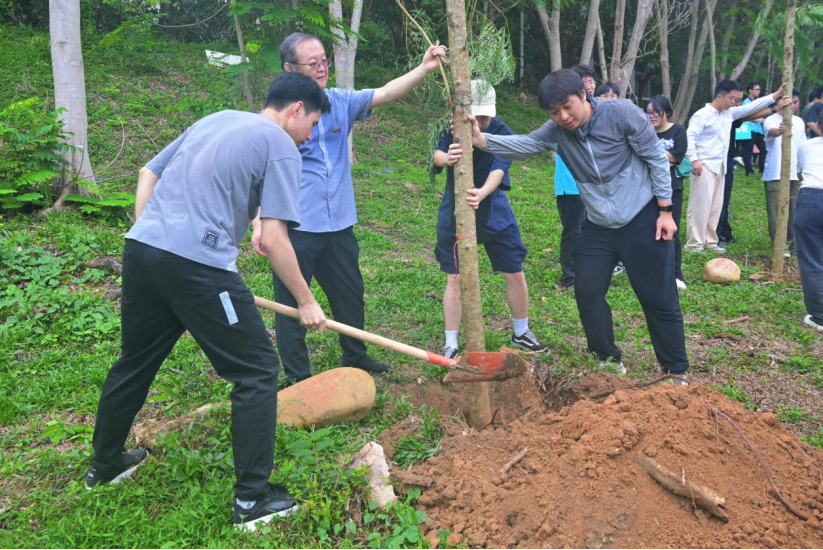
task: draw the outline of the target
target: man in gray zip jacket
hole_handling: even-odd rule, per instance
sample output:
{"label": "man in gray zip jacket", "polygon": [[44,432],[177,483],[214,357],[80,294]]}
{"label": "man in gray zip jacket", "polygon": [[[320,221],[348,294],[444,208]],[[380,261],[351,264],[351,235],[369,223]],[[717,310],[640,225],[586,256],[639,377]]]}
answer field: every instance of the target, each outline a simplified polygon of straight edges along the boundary
{"label": "man in gray zip jacket", "polygon": [[493,154],[514,159],[528,158],[551,149],[561,155],[578,184],[588,217],[573,249],[576,276],[575,295],[589,350],[605,361],[611,361],[620,372],[626,373],[621,361],[622,351],[615,345],[611,310],[605,298],[614,266],[620,261],[624,263],[631,285],[643,308],[655,353],[664,372],[681,375],[688,369],[683,322],[674,276],[673,236],[676,230],[672,215],[671,189],[669,165],[656,133],[643,112],[628,100],[602,101],[585,93],[581,78],[573,70],[560,70],[546,77],[541,84],[538,96],[540,106],[548,111],[550,120],[529,135],[497,136],[482,133],[473,121],[473,145]]}

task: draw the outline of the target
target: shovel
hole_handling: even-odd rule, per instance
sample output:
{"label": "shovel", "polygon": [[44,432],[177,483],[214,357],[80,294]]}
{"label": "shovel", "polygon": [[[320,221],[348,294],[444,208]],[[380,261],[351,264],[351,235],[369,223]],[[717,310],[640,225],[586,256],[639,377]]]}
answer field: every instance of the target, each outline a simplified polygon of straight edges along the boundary
{"label": "shovel", "polygon": [[[331,320],[327,318],[326,327],[341,334],[405,354],[430,363],[447,367],[449,371],[443,382],[481,382],[506,380],[523,374],[527,368],[527,364],[517,353],[507,352],[468,352],[465,358],[450,359],[434,353]],[[257,306],[281,314],[298,319],[299,315],[297,309],[255,296],[254,301]]]}

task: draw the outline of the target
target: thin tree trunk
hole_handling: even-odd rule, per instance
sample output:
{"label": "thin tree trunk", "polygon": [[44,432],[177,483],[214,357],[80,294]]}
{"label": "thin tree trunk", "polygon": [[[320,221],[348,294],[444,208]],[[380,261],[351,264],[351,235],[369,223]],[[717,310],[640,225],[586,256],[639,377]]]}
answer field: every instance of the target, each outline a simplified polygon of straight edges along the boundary
{"label": "thin tree trunk", "polygon": [[629,41],[624,55],[620,62],[618,71],[612,74],[612,81],[616,83],[621,91],[621,96],[626,96],[633,78],[634,70],[640,46],[653,10],[654,0],[638,0],[636,7],[637,8],[635,21]]}
{"label": "thin tree trunk", "polygon": [[774,67],[775,61],[770,50],[767,55],[767,78],[766,91],[773,89],[773,85]]}
{"label": "thin tree trunk", "polygon": [[560,14],[559,9],[556,4],[552,4],[552,14],[550,15],[540,0],[535,0],[535,8],[537,12],[540,23],[546,37],[548,48],[551,72],[562,69],[562,63],[559,30],[559,22]]}
{"label": "thin tree trunk", "polygon": [[710,58],[711,84],[711,90],[715,89],[717,81],[717,73],[716,69],[717,53],[714,28],[714,19],[712,10],[707,10],[707,21],[709,29]]}
{"label": "thin tree trunk", "polygon": [[[463,144],[465,153],[454,167],[455,214],[456,218],[458,251],[464,336],[467,351],[485,351],[485,332],[479,278],[475,212],[464,199],[468,190],[474,188],[473,175],[473,157],[471,147],[471,124],[466,120],[471,110],[467,107],[471,102],[471,77],[469,62],[464,0],[447,0],[447,11],[451,74],[453,83],[454,103],[453,113],[455,142]],[[492,418],[489,400],[489,382],[468,384],[466,388],[468,405],[468,424],[476,429],[482,429],[490,423]]]}
{"label": "thin tree trunk", "polygon": [[673,121],[682,124],[689,108],[683,106],[687,95],[694,62],[694,53],[699,11],[699,0],[696,0],[691,8],[689,38],[687,48],[687,53],[685,66],[679,84],[676,98],[674,98],[673,109]]}
{"label": "thin tree trunk", "polygon": [[[246,63],[247,59],[242,29],[240,23],[239,18],[236,14],[234,17],[234,24],[239,48],[241,56],[241,63]],[[255,112],[254,101],[249,81],[249,76],[247,71],[243,71],[244,93],[248,106],[250,112]],[[236,3],[236,0],[231,0],[232,4]]]}
{"label": "thin tree trunk", "polygon": [[[685,101],[685,112],[688,113],[694,97],[699,80],[699,72],[704,56],[705,48],[709,32],[709,15],[713,13],[718,0],[709,0],[706,9],[706,19],[704,20],[700,35],[698,39],[694,62],[692,68],[692,74],[690,78],[689,87]],[[713,95],[713,88],[711,92]]]}
{"label": "thin tree trunk", "polygon": [[[733,33],[737,18],[735,13],[734,15],[729,16],[727,25],[725,29],[721,43],[720,64],[719,70],[721,79],[725,79],[727,74],[726,70],[728,66],[729,49]],[[732,6],[736,5],[736,2],[732,4]]]}
{"label": "thin tree trunk", "polygon": [[669,25],[668,26],[669,8],[668,0],[661,0],[657,5],[658,28],[659,40],[659,54],[663,95],[671,100],[671,88],[670,65],[668,41]]}
{"label": "thin tree trunk", "polygon": [[591,61],[594,44],[596,38],[599,16],[599,10],[600,0],[589,0],[589,9],[579,63],[583,65],[589,65]]}
{"label": "thin tree trunk", "polygon": [[619,78],[620,70],[620,64],[622,57],[622,44],[624,31],[625,15],[626,0],[617,0],[615,11],[615,17],[613,45],[611,60],[611,66],[609,72],[613,81]]}
{"label": "thin tree trunk", "polygon": [[605,43],[601,24],[601,20],[598,13],[597,22],[597,36],[598,60],[602,75],[602,81],[605,82],[609,81],[609,76],[608,67],[605,54]]}
{"label": "thin tree trunk", "polygon": [[[334,26],[331,30],[335,36],[335,42],[333,48],[333,53],[336,72],[336,80],[339,87],[350,89],[354,89],[354,66],[359,38],[355,35],[347,37],[341,28]],[[351,22],[349,26],[354,33],[358,33],[362,16],[363,0],[353,0]],[[334,0],[329,5],[330,15],[342,24],[344,23],[342,1]],[[348,144],[350,164],[354,165],[357,161],[352,130],[348,137]]]}
{"label": "thin tree trunk", "polygon": [[77,150],[65,152],[71,174],[64,174],[60,186],[60,195],[49,210],[62,208],[65,197],[71,192],[89,195],[87,189],[73,184],[77,180],[94,180],[94,174],[89,159],[87,143],[88,123],[87,119],[84,68],[81,45],[80,22],[80,0],[49,0],[49,20],[55,100],[55,108],[65,110],[58,115],[64,121],[64,130],[70,134],[66,141]]}
{"label": "thin tree trunk", "polygon": [[[752,54],[760,37],[759,31],[757,29],[756,25],[757,19],[752,24],[753,28],[750,38],[743,55],[739,63],[731,72],[729,79],[736,80],[741,76],[748,64]],[[773,0],[768,0],[762,11],[762,16],[764,21],[768,21],[768,15],[773,5]]]}
{"label": "thin tree trunk", "polygon": [[[792,150],[792,121],[793,115],[791,105],[787,105],[783,111],[783,121],[785,128],[782,138],[782,150],[780,188],[778,205],[777,222],[772,259],[772,267],[774,272],[779,275],[783,273],[789,211]],[[783,51],[783,66],[782,81],[788,84],[784,89],[784,97],[792,98],[793,59],[794,35],[797,4],[797,0],[788,0]]]}

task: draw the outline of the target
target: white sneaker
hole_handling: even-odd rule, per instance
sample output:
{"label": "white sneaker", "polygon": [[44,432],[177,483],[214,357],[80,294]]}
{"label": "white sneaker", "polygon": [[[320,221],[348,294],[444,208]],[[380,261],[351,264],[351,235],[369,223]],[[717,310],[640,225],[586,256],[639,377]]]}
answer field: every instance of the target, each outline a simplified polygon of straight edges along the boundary
{"label": "white sneaker", "polygon": [[614,267],[612,276],[615,276],[621,274],[625,272],[625,268],[622,262],[618,262],[618,264]]}
{"label": "white sneaker", "polygon": [[742,167],[745,167],[745,164],[742,158],[743,157],[737,156],[739,157],[735,157],[734,160],[735,164],[736,164]]}
{"label": "white sneaker", "polygon": [[811,315],[806,315],[804,319],[804,323],[809,326],[819,331],[823,331],[823,325],[816,323],[813,319]]}
{"label": "white sneaker", "polygon": [[708,248],[708,250],[711,250],[718,253],[724,253],[727,251],[726,248],[724,248],[718,245],[714,245],[714,246]]}
{"label": "white sneaker", "polygon": [[616,370],[620,375],[627,375],[627,370],[622,361],[617,362],[610,360],[608,361],[603,361],[598,364],[598,367],[602,369],[607,369],[611,368]]}
{"label": "white sneaker", "polygon": [[787,252],[784,253],[784,258],[789,258],[791,257],[791,253],[787,251]]}
{"label": "white sneaker", "polygon": [[681,377],[683,379],[677,379],[673,378],[669,381],[675,386],[682,387],[689,386],[688,376],[689,375],[685,373],[683,374],[676,375]]}
{"label": "white sneaker", "polygon": [[676,279],[676,285],[679,291],[680,290],[685,290],[687,289],[687,285],[686,284],[683,280],[679,279]]}

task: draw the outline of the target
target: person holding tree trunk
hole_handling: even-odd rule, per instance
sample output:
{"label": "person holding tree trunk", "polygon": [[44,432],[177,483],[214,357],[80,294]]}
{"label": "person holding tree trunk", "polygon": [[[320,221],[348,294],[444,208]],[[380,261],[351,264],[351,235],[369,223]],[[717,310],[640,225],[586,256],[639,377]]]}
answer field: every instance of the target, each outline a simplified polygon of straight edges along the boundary
{"label": "person holding tree trunk", "polygon": [[[352,227],[357,221],[353,183],[349,158],[348,139],[356,120],[369,120],[373,108],[394,101],[407,94],[425,79],[427,75],[438,68],[438,58],[445,58],[445,46],[430,46],[418,67],[378,88],[358,91],[328,87],[329,63],[323,43],[315,36],[303,33],[292,33],[280,44],[280,54],[283,71],[301,73],[315,80],[324,90],[332,105],[331,113],[323,114],[309,141],[300,147],[303,164],[301,177],[300,208],[302,219],[300,228],[290,228],[289,233],[304,279],[309,284],[314,277],[326,295],[335,320],[363,330],[365,322],[364,285],[359,266],[359,246]],[[285,315],[277,314],[275,320],[276,338],[288,385],[311,377],[311,365],[305,341],[306,331],[296,320]],[[389,366],[370,358],[363,341],[340,334],[339,341],[343,352],[340,364],[361,369],[373,374],[388,372]],[[295,297],[275,272],[274,283],[276,301],[289,306],[297,304]]]}
{"label": "person holding tree trunk", "polygon": [[[520,231],[505,192],[511,188],[508,171],[512,161],[481,151],[473,151],[473,166],[474,188],[469,190],[465,201],[476,210],[477,242],[484,245],[494,271],[503,273],[506,280],[506,296],[512,315],[513,331],[510,341],[511,345],[528,351],[541,352],[547,349],[529,328],[529,302],[527,282],[523,270],[527,250],[522,241]],[[449,358],[458,356],[458,335],[462,313],[460,279],[455,250],[457,235],[455,212],[454,166],[464,154],[459,144],[453,142],[453,134],[447,131],[441,138],[434,154],[434,163],[438,172],[447,167],[447,180],[438,215],[436,257],[448,278],[443,300],[445,324],[445,344],[442,355]],[[478,121],[482,130],[495,135],[513,135],[511,129],[496,116],[495,89],[475,79],[472,83],[472,98],[471,113]]]}
{"label": "person holding tree trunk", "polygon": [[576,272],[575,295],[589,350],[608,366],[622,373],[626,372],[620,348],[616,346],[611,312],[606,296],[614,267],[621,259],[626,266],[629,281],[643,308],[656,356],[665,373],[684,374],[688,368],[683,322],[675,279],[673,237],[677,228],[672,217],[673,208],[669,163],[659,143],[659,139],[644,112],[627,100],[604,101],[586,94],[580,76],[572,70],[559,70],[543,79],[538,96],[540,106],[546,110],[550,118],[542,127],[526,135],[500,136],[482,132],[477,121],[472,117],[473,145],[490,153],[515,159],[526,158],[554,149],[563,157],[578,184],[588,215],[574,248]]}
{"label": "person holding tree trunk", "polygon": [[232,383],[232,442],[236,477],[233,506],[235,527],[253,530],[260,524],[295,511],[296,501],[284,486],[268,483],[273,469],[279,359],[253,297],[236,270],[237,251],[255,216],[261,220],[254,232],[273,269],[297,299],[301,325],[324,331],[325,317],[302,276],[288,236],[288,227],[300,224],[299,196],[301,160],[297,146],[307,141],[322,112],[328,112],[331,104],[314,80],[295,74],[282,74],[270,86],[264,110],[259,114],[224,110],[197,121],[140,170],[135,201],[136,222],[127,234],[123,257],[121,356],[109,371],[100,398],[92,443],[94,453],[85,480],[87,490],[128,477],[146,460],[148,453],[140,448],[124,453],[124,445],[135,417],[142,406],[158,370],[184,332],[189,331],[220,376]]}
{"label": "person holding tree trunk", "polygon": [[758,99],[744,106],[737,106],[740,100],[741,92],[739,84],[731,80],[722,80],[716,84],[714,99],[699,110],[691,117],[687,131],[689,147],[686,154],[692,164],[689,202],[687,212],[687,239],[685,250],[694,254],[708,250],[723,254],[727,250],[719,245],[719,240],[716,232],[722,207],[725,183],[726,163],[730,134],[733,123],[772,105],[779,100],[778,106],[789,104],[787,99],[781,99],[784,85],[772,94]]}
{"label": "person holding tree trunk", "polygon": [[[773,246],[777,227],[777,218],[779,201],[782,165],[782,147],[783,137],[786,127],[783,121],[783,113],[778,111],[766,118],[764,125],[768,155],[762,179],[764,183],[769,234]],[[795,241],[793,229],[794,207],[800,184],[797,175],[797,158],[798,150],[807,139],[803,127],[803,120],[794,114],[798,111],[800,104],[800,92],[795,89],[792,94],[791,110],[793,114],[792,119],[790,186],[788,223],[785,257],[790,257],[795,251]]]}

